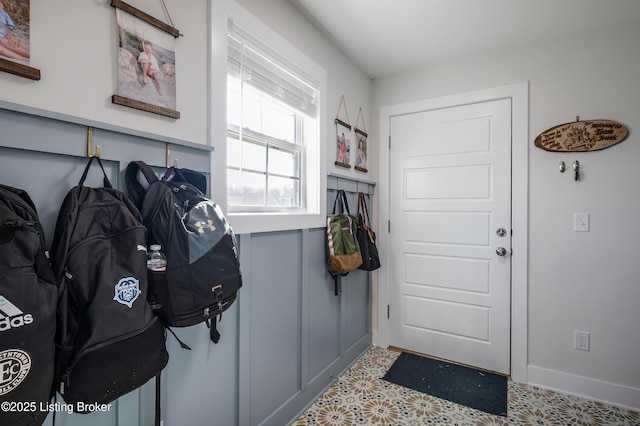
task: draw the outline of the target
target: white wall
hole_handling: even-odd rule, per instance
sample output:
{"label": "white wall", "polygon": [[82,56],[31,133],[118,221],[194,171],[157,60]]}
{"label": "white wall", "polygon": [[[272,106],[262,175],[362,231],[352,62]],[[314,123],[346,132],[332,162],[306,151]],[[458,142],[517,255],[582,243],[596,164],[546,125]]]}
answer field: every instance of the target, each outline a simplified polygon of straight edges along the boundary
{"label": "white wall", "polygon": [[[62,5],[55,2],[31,2],[31,31],[30,36],[31,66],[41,71],[41,81],[34,81],[4,73],[0,74],[0,93],[3,101],[138,130],[162,136],[203,144],[209,144],[207,132],[208,59],[206,53],[208,24],[207,1],[166,2],[175,26],[185,35],[175,40],[176,63],[177,109],[181,114],[181,119],[174,119],[112,104],[111,96],[117,93],[117,60],[118,36],[114,8],[105,0],[68,0]],[[165,22],[161,3],[138,0],[130,0],[129,4]]]}
{"label": "white wall", "polygon": [[[640,30],[640,21],[635,21],[621,26],[564,38],[522,49],[468,58],[374,81],[373,112],[385,106],[520,82],[529,81],[529,328],[529,381],[636,408],[640,408],[640,369],[636,366],[640,355],[640,310],[637,306],[640,299],[640,223],[640,198],[636,163],[640,158],[640,143],[637,132],[640,127],[640,85],[638,81]],[[602,151],[588,153],[550,153],[534,147],[533,142],[538,134],[555,125],[575,120],[578,115],[583,119],[609,119],[621,122],[630,130],[630,137],[620,144]],[[574,212],[586,212],[591,214],[591,233],[574,233],[572,222]],[[586,352],[573,349],[573,330],[583,330],[591,333],[591,350]],[[580,182],[575,182],[571,173],[559,173],[557,166],[562,159],[570,166],[574,160],[580,160],[582,173]],[[374,126],[378,126],[378,117],[374,115]]]}

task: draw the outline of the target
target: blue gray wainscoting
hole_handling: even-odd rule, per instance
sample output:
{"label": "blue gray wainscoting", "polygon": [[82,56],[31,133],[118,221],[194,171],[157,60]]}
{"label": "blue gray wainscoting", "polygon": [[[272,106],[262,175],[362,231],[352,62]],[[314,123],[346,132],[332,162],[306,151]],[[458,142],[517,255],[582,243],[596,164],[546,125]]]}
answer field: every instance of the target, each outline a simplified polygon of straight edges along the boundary
{"label": "blue gray wainscoting", "polygon": [[[170,359],[161,379],[162,418],[165,425],[282,425],[292,421],[371,345],[371,273],[357,270],[342,278],[341,293],[335,296],[333,282],[326,269],[324,228],[238,235],[244,285],[237,300],[219,322],[220,344],[209,342],[207,326],[203,324],[174,330],[178,337],[193,349],[183,350],[171,334],[166,335]],[[160,174],[167,162],[166,147],[170,142],[173,155],[180,160],[180,165],[210,174],[212,148],[187,142],[158,140],[149,137],[53,114],[4,108],[0,105],[0,183],[25,189],[34,200],[44,227],[47,243],[51,245],[58,211],[67,192],[77,184],[88,159],[87,144],[88,128],[92,127],[92,144],[101,146],[101,158],[113,186],[125,192],[124,172],[129,161],[144,160]],[[155,385],[153,380],[143,387],[122,397],[110,405],[109,411],[85,415],[67,412],[62,408],[56,412],[55,426],[95,426],[154,425]],[[353,186],[347,194],[355,215],[357,189],[372,194],[372,185],[341,181],[340,185]],[[99,167],[92,167],[86,186],[102,186],[102,177]],[[328,176],[327,207],[332,208],[338,179]],[[49,415],[45,425],[51,426],[53,415]],[[65,404],[58,395],[57,404]]]}

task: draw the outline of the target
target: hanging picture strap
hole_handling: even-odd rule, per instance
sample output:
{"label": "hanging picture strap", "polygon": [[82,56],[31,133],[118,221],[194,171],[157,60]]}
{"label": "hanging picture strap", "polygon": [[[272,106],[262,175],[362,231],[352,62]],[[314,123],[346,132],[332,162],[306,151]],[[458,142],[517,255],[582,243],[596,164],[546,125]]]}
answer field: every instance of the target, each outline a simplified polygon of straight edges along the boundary
{"label": "hanging picture strap", "polygon": [[[363,111],[362,113],[362,108],[360,107],[357,120],[355,127],[355,131],[358,132],[360,129],[360,132],[367,136],[366,130],[366,126],[364,120]],[[362,128],[359,128],[360,117],[361,119],[362,117]]]}
{"label": "hanging picture strap", "polygon": [[[344,95],[342,95],[337,114],[335,121],[340,124],[347,128],[351,131],[352,127],[350,124],[350,122],[346,105],[346,101],[345,100]],[[346,122],[340,119],[340,112],[343,108],[344,106],[344,113],[346,117]]]}

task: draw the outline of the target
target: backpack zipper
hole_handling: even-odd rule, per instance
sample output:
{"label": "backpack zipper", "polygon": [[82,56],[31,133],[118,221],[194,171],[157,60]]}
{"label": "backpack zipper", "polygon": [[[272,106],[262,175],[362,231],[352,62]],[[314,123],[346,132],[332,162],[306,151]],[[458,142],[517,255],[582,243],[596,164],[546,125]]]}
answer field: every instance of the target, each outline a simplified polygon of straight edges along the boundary
{"label": "backpack zipper", "polygon": [[[37,222],[33,221],[15,220],[7,219],[2,225],[2,226],[15,228],[28,228],[32,229],[36,227],[37,223]],[[37,233],[37,229],[33,229],[36,231]]]}
{"label": "backpack zipper", "polygon": [[[0,224],[0,228],[7,229],[11,229],[15,231],[19,230],[27,232],[34,232],[39,239],[41,247],[45,247],[42,235],[39,229],[38,222],[18,220],[14,220],[8,219],[4,223]],[[49,259],[49,255],[47,250],[45,248],[45,254],[48,260]]]}
{"label": "backpack zipper", "polygon": [[202,309],[201,313],[190,314],[186,314],[178,316],[174,316],[172,322],[180,322],[185,320],[189,320],[195,318],[204,318],[206,321],[212,317],[211,310],[212,306],[217,306],[220,311],[219,315],[221,319],[222,314],[222,310],[227,309],[225,308],[229,305],[229,301],[222,301],[224,302],[216,304],[215,302],[211,305]]}

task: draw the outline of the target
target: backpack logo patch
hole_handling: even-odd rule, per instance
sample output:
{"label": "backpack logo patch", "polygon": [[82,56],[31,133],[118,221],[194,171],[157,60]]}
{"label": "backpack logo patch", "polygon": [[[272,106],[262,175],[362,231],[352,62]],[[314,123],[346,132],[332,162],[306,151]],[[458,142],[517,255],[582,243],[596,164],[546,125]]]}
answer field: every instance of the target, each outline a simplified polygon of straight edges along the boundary
{"label": "backpack logo patch", "polygon": [[[25,314],[24,312],[3,296],[0,294],[0,332],[16,328],[33,323],[33,317],[30,313]],[[0,374],[2,374],[1,370]]]}
{"label": "backpack logo patch", "polygon": [[207,220],[206,223],[199,221],[195,222],[195,224],[194,224],[198,230],[199,233],[204,234],[205,232],[205,228],[207,228],[212,232],[216,230],[212,220]]}
{"label": "backpack logo patch", "polygon": [[31,357],[25,352],[18,349],[11,349],[0,352],[0,396],[7,394],[17,387],[27,376],[31,367]]}
{"label": "backpack logo patch", "polygon": [[139,280],[133,277],[127,277],[119,280],[119,281],[115,286],[115,293],[114,300],[130,308],[132,307],[132,305],[141,293],[139,286]]}

